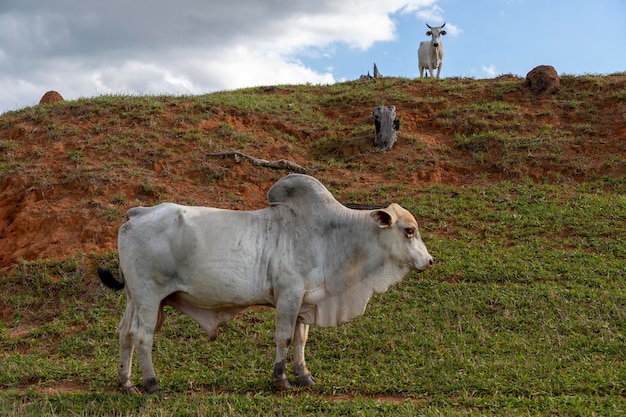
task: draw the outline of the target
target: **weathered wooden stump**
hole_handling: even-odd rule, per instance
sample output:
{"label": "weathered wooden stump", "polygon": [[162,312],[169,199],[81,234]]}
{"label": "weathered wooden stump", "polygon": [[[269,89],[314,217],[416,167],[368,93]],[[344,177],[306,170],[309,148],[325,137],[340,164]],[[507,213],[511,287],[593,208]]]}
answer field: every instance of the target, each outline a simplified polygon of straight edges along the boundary
{"label": "weathered wooden stump", "polygon": [[380,74],[380,73],[375,63],[374,62],[373,70],[374,74],[374,78],[382,78],[382,74]]}
{"label": "weathered wooden stump", "polygon": [[384,150],[391,150],[397,139],[397,132],[399,129],[400,123],[396,116],[395,106],[376,106],[373,113],[376,133],[375,134],[374,145]]}
{"label": "weathered wooden stump", "polygon": [[374,62],[373,73],[374,71],[374,76],[370,75],[369,70],[368,73],[365,75],[361,75],[359,78],[359,80],[369,80],[381,78],[383,77],[381,73],[379,71],[375,63]]}

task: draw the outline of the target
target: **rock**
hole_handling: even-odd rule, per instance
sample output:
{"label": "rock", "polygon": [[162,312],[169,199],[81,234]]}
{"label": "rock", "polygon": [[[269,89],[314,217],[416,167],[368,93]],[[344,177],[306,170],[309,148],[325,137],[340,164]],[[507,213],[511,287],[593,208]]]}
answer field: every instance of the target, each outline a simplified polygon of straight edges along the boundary
{"label": "rock", "polygon": [[534,95],[538,96],[546,94],[551,94],[557,91],[560,85],[560,79],[554,67],[547,65],[543,65],[536,67],[527,74],[526,79],[526,85]]}

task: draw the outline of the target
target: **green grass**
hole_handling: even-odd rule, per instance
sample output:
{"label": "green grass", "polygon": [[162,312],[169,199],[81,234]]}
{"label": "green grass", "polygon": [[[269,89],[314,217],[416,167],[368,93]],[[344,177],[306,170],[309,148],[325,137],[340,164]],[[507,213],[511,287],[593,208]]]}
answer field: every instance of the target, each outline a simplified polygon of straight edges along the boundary
{"label": "green grass", "polygon": [[[190,180],[204,187],[211,200],[242,206],[241,177],[230,178],[228,166],[205,155],[232,148],[255,154],[261,143],[297,149],[340,201],[373,204],[399,202],[416,214],[424,240],[435,260],[435,267],[424,274],[411,273],[401,284],[372,299],[364,316],[337,329],[311,328],[306,358],[318,385],[283,395],[273,392],[271,370],[274,358],[273,309],[249,310],[222,327],[220,337],[212,343],[193,321],[171,310],[154,346],[155,370],[168,396],[129,397],[116,392],[117,326],[125,306],[125,296],[102,287],[94,271],[97,264],[117,269],[116,252],[101,255],[78,253],[66,259],[22,261],[10,272],[0,270],[0,416],[7,415],[158,415],[398,415],[459,416],[488,415],[605,416],[626,414],[626,181],[622,175],[609,176],[605,172],[623,172],[625,144],[616,147],[611,158],[598,159],[594,152],[607,136],[597,125],[601,102],[624,98],[624,89],[611,89],[605,76],[562,76],[560,90],[548,105],[531,110],[514,101],[523,88],[523,80],[504,79],[489,85],[474,79],[412,80],[398,78],[340,83],[330,86],[282,86],[260,87],[193,97],[102,96],[9,112],[0,119],[0,128],[13,133],[0,141],[0,181],[14,175],[33,176],[35,189],[65,189],[68,184],[92,184],[83,201],[105,225],[121,222],[128,206],[174,199],[184,203],[201,197],[178,195],[177,180]],[[374,168],[386,181],[355,189],[350,175],[373,169],[368,160],[381,154],[370,148],[372,107],[396,104],[402,124],[399,140],[409,142],[407,158],[389,159]],[[481,172],[465,185],[416,186],[398,179],[417,175],[425,165],[449,167],[467,164]],[[30,170],[50,148],[63,144],[60,165],[35,174]],[[118,187],[120,175],[131,179],[132,194],[120,187],[103,199],[97,198],[105,187]],[[421,136],[450,136],[450,146],[425,144]],[[526,177],[528,167],[555,172],[550,178]],[[257,172],[244,181],[276,181],[283,171],[256,178]],[[422,95],[407,92],[413,85],[427,88]],[[580,147],[581,151],[568,161],[564,154]],[[586,175],[574,182],[570,176],[582,170]],[[494,171],[498,181],[485,180]],[[405,131],[405,120],[416,127]]]}
{"label": "green grass", "polygon": [[18,168],[23,165],[20,161],[16,161],[14,157],[14,153],[18,148],[18,144],[11,140],[6,140],[0,139],[0,179],[3,173],[12,171]]}
{"label": "green grass", "polygon": [[[94,264],[116,267],[115,253],[101,256],[79,254],[67,260],[21,262],[11,275],[1,276],[0,299],[13,310],[13,319],[0,324],[0,405],[5,415],[355,415],[618,415],[626,411],[626,244],[626,186],[623,180],[609,180],[575,186],[537,185],[530,182],[499,182],[487,187],[427,187],[402,201],[419,219],[422,235],[436,261],[435,268],[423,274],[413,273],[383,296],[374,296],[364,316],[347,325],[333,329],[312,328],[307,351],[309,365],[318,383],[315,387],[280,396],[271,390],[271,368],[274,356],[273,309],[250,310],[225,325],[218,339],[210,344],[195,322],[170,310],[162,333],[157,336],[154,348],[155,369],[168,397],[126,397],[114,392],[118,351],[116,328],[125,304],[124,295],[103,289],[94,273]],[[404,188],[388,187],[378,191],[394,196]],[[70,392],[46,393],[64,386],[79,387]]]}

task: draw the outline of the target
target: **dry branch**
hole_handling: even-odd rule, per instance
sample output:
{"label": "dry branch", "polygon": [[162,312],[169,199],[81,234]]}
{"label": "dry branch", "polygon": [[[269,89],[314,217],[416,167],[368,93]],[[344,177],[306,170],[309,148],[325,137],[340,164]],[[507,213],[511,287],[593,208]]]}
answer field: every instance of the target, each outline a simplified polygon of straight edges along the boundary
{"label": "dry branch", "polygon": [[305,168],[291,161],[283,159],[272,161],[256,158],[235,150],[230,150],[225,152],[220,152],[210,153],[209,156],[216,157],[234,156],[236,162],[240,162],[241,159],[245,159],[249,161],[254,165],[276,169],[286,169],[301,173],[307,172]]}

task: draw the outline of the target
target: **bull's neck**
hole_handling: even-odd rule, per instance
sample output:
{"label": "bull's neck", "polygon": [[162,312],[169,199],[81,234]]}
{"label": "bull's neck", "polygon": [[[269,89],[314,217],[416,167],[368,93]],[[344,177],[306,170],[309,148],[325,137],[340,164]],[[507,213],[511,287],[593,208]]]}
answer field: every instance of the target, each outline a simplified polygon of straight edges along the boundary
{"label": "bull's neck", "polygon": [[365,210],[351,210],[339,213],[338,223],[343,226],[332,232],[332,238],[336,243],[340,245],[346,237],[346,233],[350,235],[350,238],[359,242],[358,251],[353,252],[354,255],[366,261],[370,267],[377,268],[381,267],[389,272],[393,269],[399,268],[403,270],[407,269],[401,266],[388,264],[383,268],[386,259],[384,251],[374,245],[365,244],[374,241],[378,241],[381,230],[371,217],[371,211]]}
{"label": "bull's neck", "polygon": [[437,58],[441,58],[441,57],[443,53],[443,46],[441,42],[442,41],[439,41],[437,46],[434,46],[435,41],[431,41],[431,46],[433,53]]}

